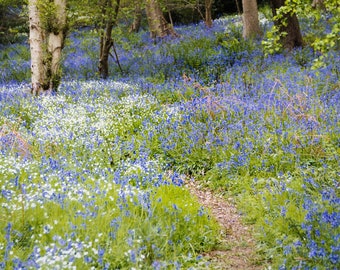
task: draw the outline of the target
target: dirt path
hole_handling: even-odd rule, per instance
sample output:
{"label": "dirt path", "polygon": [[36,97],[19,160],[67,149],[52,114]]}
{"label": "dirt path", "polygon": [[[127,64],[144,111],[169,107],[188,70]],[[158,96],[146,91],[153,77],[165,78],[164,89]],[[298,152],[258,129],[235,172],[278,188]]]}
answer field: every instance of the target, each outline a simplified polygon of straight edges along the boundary
{"label": "dirt path", "polygon": [[220,196],[214,194],[209,190],[201,188],[195,181],[188,181],[186,184],[191,193],[197,197],[200,204],[211,210],[211,212],[220,224],[223,230],[222,235],[222,240],[223,242],[221,246],[225,246],[225,248],[221,248],[221,250],[217,250],[204,254],[210,261],[210,265],[211,269],[224,269],[253,270],[264,269],[258,263],[258,256],[255,251],[255,243],[251,233],[251,227],[244,225],[241,221],[241,217],[233,203],[228,201]]}

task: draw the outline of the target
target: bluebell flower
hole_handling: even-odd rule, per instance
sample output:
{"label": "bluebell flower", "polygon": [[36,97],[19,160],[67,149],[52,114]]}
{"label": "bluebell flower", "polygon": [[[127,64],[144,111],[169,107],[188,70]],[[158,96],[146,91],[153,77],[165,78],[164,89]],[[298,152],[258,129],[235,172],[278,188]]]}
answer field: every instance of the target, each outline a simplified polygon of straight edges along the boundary
{"label": "bluebell flower", "polygon": [[134,264],[137,262],[136,257],[137,255],[135,250],[130,250],[130,261]]}
{"label": "bluebell flower", "polygon": [[329,257],[330,262],[335,265],[338,265],[340,262],[340,257],[339,253],[331,252],[330,256]]}
{"label": "bluebell flower", "polygon": [[89,256],[85,255],[84,258],[84,262],[88,264],[92,263],[93,260],[91,256]]}
{"label": "bluebell flower", "polygon": [[163,266],[163,264],[159,261],[155,260],[157,261],[153,261],[152,265],[150,266],[152,266],[154,270],[161,270]]}

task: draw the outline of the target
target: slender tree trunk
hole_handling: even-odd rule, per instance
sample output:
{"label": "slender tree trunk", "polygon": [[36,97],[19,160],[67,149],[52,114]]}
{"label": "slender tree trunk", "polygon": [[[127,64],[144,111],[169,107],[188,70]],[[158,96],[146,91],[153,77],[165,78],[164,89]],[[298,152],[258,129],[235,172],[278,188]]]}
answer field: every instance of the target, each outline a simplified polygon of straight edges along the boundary
{"label": "slender tree trunk", "polygon": [[[283,18],[283,19],[278,20],[274,21],[275,25],[277,25],[279,29],[280,33],[287,33],[281,37],[281,41],[280,41],[283,47],[288,50],[292,50],[295,47],[300,47],[303,45],[303,41],[301,31],[299,25],[298,19],[295,13],[291,14],[285,14]],[[271,0],[272,8],[273,15],[276,16],[277,15],[277,11],[280,7],[284,6],[284,0]]]}
{"label": "slender tree trunk", "polygon": [[257,1],[255,0],[242,0],[243,12],[243,17],[242,15],[243,23],[243,38],[246,39],[253,38],[257,36],[261,36],[262,34],[258,18],[258,14]]}
{"label": "slender tree trunk", "polygon": [[238,14],[241,15],[242,14],[239,3],[239,0],[235,0],[235,2]]}
{"label": "slender tree trunk", "polygon": [[50,18],[44,18],[45,14],[43,8],[41,8],[39,0],[29,0],[29,12],[30,34],[29,40],[30,44],[31,60],[31,73],[32,93],[36,95],[50,93],[53,91],[57,91],[61,78],[61,70],[60,66],[61,58],[61,54],[64,43],[66,28],[66,0],[56,0],[47,3],[53,5],[55,12],[53,15],[53,23]]}
{"label": "slender tree trunk", "polygon": [[135,6],[134,15],[134,19],[130,29],[130,32],[139,32],[139,31],[141,24],[142,16],[141,1],[139,0],[135,0],[134,2]]}
{"label": "slender tree trunk", "polygon": [[102,32],[100,39],[100,54],[98,70],[101,78],[107,79],[109,72],[109,66],[108,61],[110,54],[110,49],[112,48],[113,44],[112,34],[112,30],[117,18],[120,2],[120,0],[116,0],[114,9],[113,10],[112,0],[106,0],[103,7],[103,13],[105,17],[104,20],[103,25],[105,25],[105,29]]}
{"label": "slender tree trunk", "polygon": [[173,27],[174,23],[173,25],[173,22],[171,11],[171,8],[169,6],[168,0],[166,0],[166,7],[168,12],[168,16],[171,27]]}
{"label": "slender tree trunk", "polygon": [[212,19],[212,8],[213,0],[205,0],[205,23],[208,27],[212,27],[213,22]]}
{"label": "slender tree trunk", "polygon": [[167,22],[163,14],[160,6],[157,0],[146,0],[146,12],[149,26],[150,34],[151,38],[155,38],[158,37],[162,38],[169,35],[172,36],[177,36],[177,35],[173,28]]}
{"label": "slender tree trunk", "polygon": [[106,80],[109,74],[109,66],[108,61],[111,47],[113,46],[112,33],[113,24],[111,20],[110,19],[107,23],[103,36],[101,38],[100,58],[99,61],[99,68],[98,66],[100,77]]}
{"label": "slender tree trunk", "polygon": [[173,21],[172,17],[171,12],[169,9],[168,14],[171,27],[173,27]]}
{"label": "slender tree trunk", "polygon": [[103,29],[102,32],[100,39],[100,54],[98,70],[101,78],[105,79],[108,77],[109,71],[108,58],[109,60],[109,53],[112,46],[112,35],[113,21],[111,15],[109,14],[111,7],[112,9],[112,4],[111,0],[107,0],[106,2],[105,0],[105,6],[103,7],[104,11],[103,14],[106,14],[107,16],[106,20],[104,20],[104,22],[106,21],[104,31]]}
{"label": "slender tree trunk", "polygon": [[37,5],[38,0],[30,0],[28,8],[29,8],[29,26],[30,24],[29,38],[31,57],[31,77],[32,91],[34,94],[38,94],[43,91],[48,89],[49,84],[45,81],[47,81],[46,75],[44,71],[44,54],[43,50],[45,37],[43,28],[42,27],[42,23],[40,19],[40,16]]}

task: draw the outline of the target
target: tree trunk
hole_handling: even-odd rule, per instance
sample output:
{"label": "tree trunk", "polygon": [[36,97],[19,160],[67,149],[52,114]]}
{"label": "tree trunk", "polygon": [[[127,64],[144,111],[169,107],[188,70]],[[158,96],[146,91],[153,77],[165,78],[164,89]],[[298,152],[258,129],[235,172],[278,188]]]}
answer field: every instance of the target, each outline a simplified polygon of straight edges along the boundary
{"label": "tree trunk", "polygon": [[54,0],[54,2],[45,2],[48,4],[53,5],[53,9],[55,12],[53,15],[53,19],[49,17],[45,18],[46,16],[39,0],[29,0],[29,11],[30,33],[29,37],[31,57],[31,73],[32,93],[36,95],[50,93],[53,91],[57,91],[61,78],[61,70],[60,66],[61,58],[61,54],[64,43],[66,28],[66,0]]}
{"label": "tree trunk", "polygon": [[113,10],[112,0],[106,0],[103,7],[102,13],[105,16],[103,24],[106,28],[102,31],[100,39],[100,54],[98,70],[101,78],[107,79],[109,72],[109,66],[108,61],[110,54],[110,49],[112,48],[113,44],[112,34],[112,30],[117,18],[120,2],[120,0],[116,0],[115,6]]}
{"label": "tree trunk", "polygon": [[140,0],[136,0],[135,2],[134,0],[135,8],[134,13],[134,17],[133,22],[130,29],[130,32],[135,32],[135,33],[139,32],[139,30],[141,25],[142,13],[141,4]]}
{"label": "tree trunk", "polygon": [[111,47],[113,46],[112,33],[113,24],[111,19],[110,18],[107,22],[105,29],[103,32],[101,39],[99,66],[98,66],[100,77],[106,80],[109,74],[109,68],[108,61]]}
{"label": "tree trunk", "polygon": [[177,34],[174,30],[167,22],[163,14],[160,6],[157,0],[146,0],[146,11],[149,27],[150,34],[151,38],[154,38],[158,37],[162,38],[169,35],[172,36],[177,36]]}
{"label": "tree trunk", "polygon": [[243,17],[242,15],[243,23],[243,38],[246,39],[253,38],[257,36],[261,36],[262,34],[258,18],[258,14],[257,1],[255,0],[242,0],[243,12]]}
{"label": "tree trunk", "polygon": [[31,73],[32,93],[37,94],[44,91],[48,89],[49,85],[47,81],[47,77],[44,71],[44,54],[43,50],[45,37],[40,18],[40,16],[37,5],[38,0],[30,0],[28,5],[29,11],[29,38],[31,58]]}
{"label": "tree trunk", "polygon": [[60,65],[61,61],[62,51],[64,45],[66,25],[66,0],[54,0],[55,5],[56,9],[56,13],[55,17],[56,19],[56,23],[58,27],[53,29],[55,31],[49,32],[48,37],[48,52],[51,58],[51,65],[50,70],[51,68],[50,75],[51,73],[50,82],[50,90],[56,90],[60,84],[61,80],[61,70]]}
{"label": "tree trunk", "polygon": [[205,0],[205,23],[209,28],[212,27],[213,22],[212,21],[212,6],[213,0]]}
{"label": "tree trunk", "polygon": [[325,8],[324,4],[324,0],[313,0],[312,5],[313,8],[318,9],[323,9]]}
{"label": "tree trunk", "polygon": [[[286,34],[282,36],[280,41],[283,47],[284,48],[290,51],[291,50],[296,47],[300,47],[303,45],[303,41],[302,36],[299,25],[298,19],[295,13],[291,14],[283,14],[283,18],[278,20],[275,20],[274,23],[278,28],[281,34],[282,33],[286,33]],[[283,0],[271,0],[272,10],[274,16],[278,15],[277,14],[277,10],[281,7],[284,6],[285,1]]]}

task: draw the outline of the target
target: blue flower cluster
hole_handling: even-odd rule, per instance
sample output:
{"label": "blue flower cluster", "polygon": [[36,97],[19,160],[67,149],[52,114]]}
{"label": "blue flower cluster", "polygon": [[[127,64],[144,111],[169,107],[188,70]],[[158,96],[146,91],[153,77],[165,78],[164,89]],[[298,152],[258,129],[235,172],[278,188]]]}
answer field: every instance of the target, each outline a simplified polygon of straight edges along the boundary
{"label": "blue flower cluster", "polygon": [[[315,71],[310,69],[314,52],[306,48],[286,56],[279,54],[265,58],[257,41],[243,41],[241,35],[241,18],[237,16],[215,21],[213,28],[208,29],[202,24],[177,27],[180,38],[162,40],[155,44],[144,31],[127,42],[117,41],[117,50],[124,73],[119,75],[118,67],[112,66],[112,77],[105,81],[95,79],[98,43],[91,31],[72,33],[69,47],[65,47],[64,80],[57,95],[34,98],[27,94],[28,84],[22,83],[29,68],[28,59],[23,57],[13,70],[7,67],[15,60],[1,64],[0,93],[0,268],[27,269],[33,268],[76,269],[80,268],[121,269],[189,269],[205,265],[203,253],[217,247],[219,229],[208,210],[200,206],[184,187],[185,176],[192,176],[219,191],[239,198],[239,207],[256,226],[265,262],[281,269],[337,269],[339,265],[340,216],[339,201],[340,96],[339,85],[339,54],[331,51],[325,68]],[[7,48],[0,53],[1,58],[7,52],[14,58],[26,45],[18,45],[14,53]],[[269,23],[262,17],[264,27]]]}

